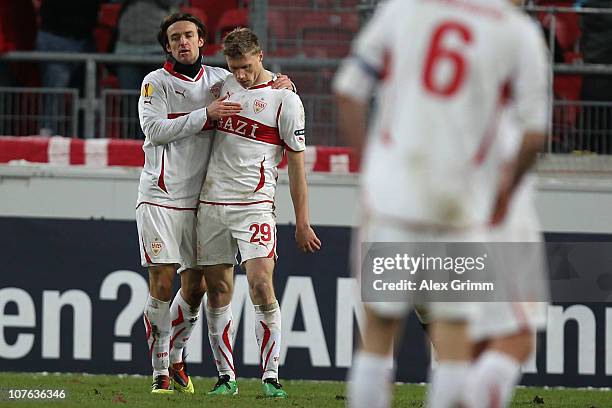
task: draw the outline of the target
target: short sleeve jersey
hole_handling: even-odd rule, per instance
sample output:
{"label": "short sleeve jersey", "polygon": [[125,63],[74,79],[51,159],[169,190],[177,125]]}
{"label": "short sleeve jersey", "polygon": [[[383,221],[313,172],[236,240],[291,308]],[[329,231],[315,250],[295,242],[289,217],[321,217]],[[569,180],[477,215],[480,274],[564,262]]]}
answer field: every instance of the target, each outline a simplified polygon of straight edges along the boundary
{"label": "short sleeve jersey", "polygon": [[201,196],[201,202],[220,204],[273,204],[278,174],[278,167],[282,160],[285,149],[298,152],[305,150],[305,115],[302,103],[298,95],[287,89],[271,89],[272,81],[245,90],[234,78],[230,76],[222,87],[221,94],[228,96],[227,101],[237,102],[242,105],[242,111],[238,114],[222,119],[218,122],[209,166]]}
{"label": "short sleeve jersey", "polygon": [[143,148],[145,155],[145,161],[139,184],[138,203],[146,203],[175,208],[196,208],[209,158],[214,130],[214,123],[207,120],[205,107],[218,98],[221,84],[230,74],[227,70],[215,67],[203,66],[195,78],[190,78],[174,71],[171,63],[166,63],[164,67],[148,74],[143,81],[138,107],[140,123],[145,137]]}
{"label": "short sleeve jersey", "polygon": [[[334,88],[337,93],[365,102],[375,90],[378,100],[363,161],[362,182],[366,204],[370,211],[406,221],[460,227],[483,224],[488,220],[499,181],[499,166],[504,157],[494,154],[493,145],[498,142],[501,112],[509,105],[514,105],[518,127],[523,131],[545,132],[547,122],[548,100],[548,68],[545,45],[540,31],[527,15],[505,0],[390,0],[382,4],[354,43],[351,57],[344,62],[335,79]],[[521,132],[512,132],[517,138]]]}

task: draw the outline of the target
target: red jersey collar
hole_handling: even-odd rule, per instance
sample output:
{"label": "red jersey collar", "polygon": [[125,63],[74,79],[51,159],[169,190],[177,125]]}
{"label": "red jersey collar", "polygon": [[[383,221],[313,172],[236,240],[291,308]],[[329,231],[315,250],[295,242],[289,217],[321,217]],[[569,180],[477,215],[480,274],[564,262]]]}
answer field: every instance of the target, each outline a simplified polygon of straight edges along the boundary
{"label": "red jersey collar", "polygon": [[274,80],[274,78],[266,83],[264,83],[247,88],[250,90],[258,89],[270,86],[273,84]]}

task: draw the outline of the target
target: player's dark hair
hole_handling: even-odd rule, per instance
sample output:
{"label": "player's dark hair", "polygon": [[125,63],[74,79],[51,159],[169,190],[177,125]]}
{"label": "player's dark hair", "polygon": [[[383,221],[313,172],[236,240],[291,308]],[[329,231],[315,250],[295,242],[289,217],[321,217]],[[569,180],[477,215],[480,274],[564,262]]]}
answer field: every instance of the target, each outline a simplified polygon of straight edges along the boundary
{"label": "player's dark hair", "polygon": [[251,30],[247,28],[236,28],[225,36],[223,43],[223,54],[231,58],[240,58],[248,55],[257,53],[262,50],[256,34]]}
{"label": "player's dark hair", "polygon": [[166,17],[160,26],[160,30],[157,37],[159,42],[163,49],[165,53],[169,54],[167,47],[169,44],[169,40],[167,35],[167,31],[170,26],[175,23],[179,21],[185,21],[192,22],[196,26],[199,37],[203,39],[206,43],[206,38],[207,32],[206,28],[202,21],[196,16],[189,13],[185,13],[179,12],[170,15]]}

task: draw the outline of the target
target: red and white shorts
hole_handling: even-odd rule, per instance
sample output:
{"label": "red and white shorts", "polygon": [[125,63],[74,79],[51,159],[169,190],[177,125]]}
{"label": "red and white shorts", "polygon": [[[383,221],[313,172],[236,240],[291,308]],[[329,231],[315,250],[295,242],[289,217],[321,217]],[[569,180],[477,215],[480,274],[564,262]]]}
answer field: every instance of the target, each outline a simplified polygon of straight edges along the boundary
{"label": "red and white shorts", "polygon": [[196,266],[195,258],[196,214],[196,209],[173,209],[150,204],[142,203],[137,206],[136,213],[136,218],[139,240],[142,266],[147,267],[159,264],[176,264],[179,272]]}
{"label": "red and white shorts", "polygon": [[276,218],[270,204],[244,205],[222,205],[200,204],[197,219],[197,265],[202,266],[225,264],[237,265],[238,250],[242,262],[257,258],[277,258],[276,249]]}

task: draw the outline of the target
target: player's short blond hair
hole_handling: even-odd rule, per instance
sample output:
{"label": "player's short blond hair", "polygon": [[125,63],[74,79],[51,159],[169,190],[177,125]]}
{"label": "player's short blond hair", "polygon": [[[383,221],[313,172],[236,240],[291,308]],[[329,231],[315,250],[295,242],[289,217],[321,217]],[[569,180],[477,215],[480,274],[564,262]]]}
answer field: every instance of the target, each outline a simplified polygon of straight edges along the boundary
{"label": "player's short blond hair", "polygon": [[223,43],[223,54],[230,58],[239,58],[258,53],[262,50],[257,36],[253,31],[248,28],[236,28],[225,36]]}

